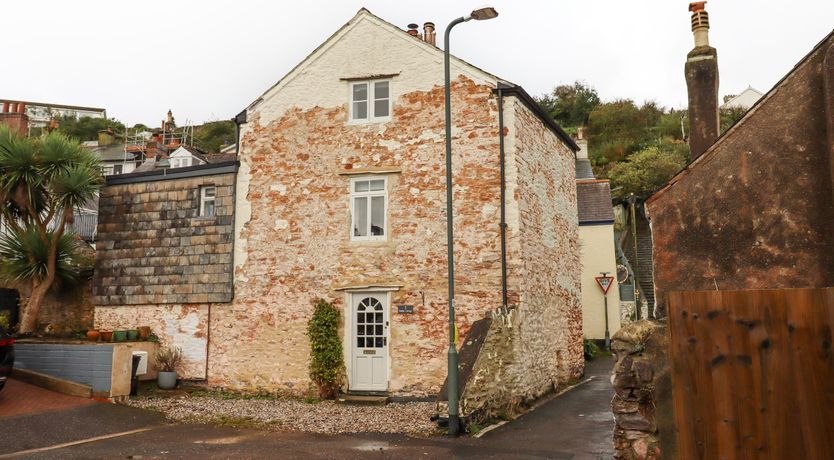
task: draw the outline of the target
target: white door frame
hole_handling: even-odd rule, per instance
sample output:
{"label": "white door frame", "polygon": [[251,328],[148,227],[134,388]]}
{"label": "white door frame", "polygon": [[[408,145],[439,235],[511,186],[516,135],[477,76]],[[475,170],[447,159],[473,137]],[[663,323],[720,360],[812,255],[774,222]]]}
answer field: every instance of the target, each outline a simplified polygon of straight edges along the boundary
{"label": "white door frame", "polygon": [[[348,391],[376,391],[387,392],[391,377],[391,339],[390,326],[391,292],[399,288],[384,287],[376,288],[369,287],[365,289],[352,289],[345,292],[345,331],[343,343],[346,366],[346,372],[348,380]],[[366,296],[370,294],[380,295],[385,301],[383,310],[384,314],[386,349],[385,358],[386,380],[385,387],[376,389],[356,388],[353,382],[353,366],[354,362],[356,321],[354,302],[358,297]]]}

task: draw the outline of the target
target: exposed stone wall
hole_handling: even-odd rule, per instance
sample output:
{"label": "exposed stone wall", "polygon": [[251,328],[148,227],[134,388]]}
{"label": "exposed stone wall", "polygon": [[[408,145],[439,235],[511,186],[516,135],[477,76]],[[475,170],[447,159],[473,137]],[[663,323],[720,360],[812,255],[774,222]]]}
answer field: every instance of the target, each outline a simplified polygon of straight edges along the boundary
{"label": "exposed stone wall", "polygon": [[674,290],[719,290],[834,286],[834,234],[829,230],[834,217],[828,147],[822,64],[826,48],[834,44],[834,36],[830,36],[818,48],[701,157],[646,203],[652,226],[654,257],[654,277],[658,316],[665,316],[665,293]]}
{"label": "exposed stone wall", "polygon": [[[47,325],[52,325],[52,330],[62,334],[77,331],[87,331],[93,324],[93,307],[90,280],[84,279],[77,286],[62,288],[55,286],[44,299],[40,308],[37,322],[39,330],[43,330]],[[22,312],[24,303],[27,301],[30,291],[28,287],[11,284],[1,284],[0,288],[17,290],[20,298],[18,321]]]}
{"label": "exposed stone wall", "polygon": [[[103,306],[228,302],[232,295],[232,246],[234,174],[221,174],[196,177],[178,178],[105,186],[100,193],[97,252],[93,290],[96,305]],[[199,217],[200,186],[216,185],[215,217]]]}
{"label": "exposed stone wall", "polygon": [[580,265],[573,153],[557,140],[533,114],[515,98],[507,98],[510,155],[508,159],[511,203],[508,207],[509,253],[513,254],[508,263],[510,284],[518,291],[512,299],[514,308],[493,313],[493,320],[463,392],[462,407],[464,415],[480,418],[493,418],[515,413],[518,409],[583,373],[584,363],[582,344],[582,313],[580,301]]}
{"label": "exposed stone wall", "polygon": [[[85,331],[93,326],[94,307],[92,297],[91,280],[85,279],[75,286],[70,288],[56,290],[48,294],[45,298],[38,315],[38,323],[43,325],[48,324],[54,324],[59,325],[63,331]],[[28,295],[24,290],[21,295]]]}
{"label": "exposed stone wall", "polygon": [[584,371],[582,316],[580,287],[582,269],[580,260],[574,158],[573,153],[528,109],[519,102],[511,100],[512,124],[515,128],[511,143],[515,163],[516,189],[511,196],[517,205],[519,234],[510,234],[510,247],[517,251],[511,265],[521,294],[518,303],[523,353],[533,360],[526,364],[530,384],[544,392],[548,386],[581,376]]}
{"label": "exposed stone wall", "polygon": [[611,379],[616,393],[611,402],[615,421],[614,438],[615,458],[626,460],[650,460],[664,458],[675,458],[674,428],[671,393],[671,379],[668,358],[668,331],[665,324],[641,320],[626,325],[612,337],[612,350],[615,356],[615,365]]}
{"label": "exposed stone wall", "polygon": [[190,304],[186,305],[173,304],[169,305],[135,305],[115,307],[97,307],[95,314],[95,327],[104,330],[134,329],[140,326],[149,326],[154,334],[160,338],[160,346],[181,348],[184,358],[178,373],[181,378],[192,379],[206,379],[206,373],[209,313],[212,307],[219,308],[223,306],[213,306],[202,304]]}
{"label": "exposed stone wall", "polygon": [[[263,127],[256,112],[243,135],[240,170],[249,171],[247,184],[239,187],[240,206],[249,207],[250,219],[240,222],[244,263],[236,268],[236,293],[233,306],[213,311],[209,377],[212,384],[245,388],[274,388],[302,391],[307,389],[309,349],[305,331],[315,297],[333,300],[349,315],[349,295],[338,289],[350,286],[385,285],[398,287],[391,295],[390,336],[390,391],[405,394],[428,394],[436,392],[445,379],[447,338],[445,194],[442,86],[429,91],[405,94],[394,101],[392,120],[382,125],[348,125],[347,106],[293,110]],[[453,87],[455,176],[456,306],[461,337],[465,335],[470,324],[500,305],[499,183],[497,105],[490,88],[461,77]],[[388,240],[383,242],[350,242],[350,173],[369,172],[383,168],[399,171],[388,174]],[[398,304],[415,305],[414,315],[395,314]],[[347,362],[350,345],[345,343]]]}

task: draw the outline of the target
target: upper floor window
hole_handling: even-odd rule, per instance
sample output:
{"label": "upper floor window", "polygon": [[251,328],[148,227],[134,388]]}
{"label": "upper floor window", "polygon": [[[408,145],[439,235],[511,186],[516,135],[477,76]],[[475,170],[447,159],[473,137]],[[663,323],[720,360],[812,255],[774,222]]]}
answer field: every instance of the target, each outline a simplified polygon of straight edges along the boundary
{"label": "upper floor window", "polygon": [[173,168],[186,167],[191,166],[191,158],[174,158],[170,160],[170,164],[171,168]]}
{"label": "upper floor window", "polygon": [[200,189],[200,217],[211,217],[215,216],[215,210],[216,188],[215,186],[202,186]]}
{"label": "upper floor window", "polygon": [[390,81],[386,80],[371,80],[373,81],[351,82],[351,91],[350,118],[351,122],[362,122],[383,121],[389,119],[391,110],[390,85]]}
{"label": "upper floor window", "polygon": [[352,218],[351,241],[385,240],[387,231],[387,178],[371,177],[351,179],[351,202]]}

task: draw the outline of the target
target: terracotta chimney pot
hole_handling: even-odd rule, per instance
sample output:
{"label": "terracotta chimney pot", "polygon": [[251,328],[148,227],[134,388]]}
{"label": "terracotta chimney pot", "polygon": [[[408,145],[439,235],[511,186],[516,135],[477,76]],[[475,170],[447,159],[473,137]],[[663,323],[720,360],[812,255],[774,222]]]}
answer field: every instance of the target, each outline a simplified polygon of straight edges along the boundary
{"label": "terracotta chimney pot", "polygon": [[410,35],[417,37],[419,34],[418,29],[418,25],[415,23],[411,23],[407,26],[408,28],[407,33]]}

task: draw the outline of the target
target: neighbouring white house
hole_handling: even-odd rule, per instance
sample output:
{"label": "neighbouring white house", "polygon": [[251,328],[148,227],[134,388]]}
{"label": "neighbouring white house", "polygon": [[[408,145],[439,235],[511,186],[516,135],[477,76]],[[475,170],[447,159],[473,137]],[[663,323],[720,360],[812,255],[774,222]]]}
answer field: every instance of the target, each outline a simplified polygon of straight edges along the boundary
{"label": "neighbouring white house", "polygon": [[181,145],[172,153],[168,157],[169,164],[171,168],[175,168],[195,166],[206,164],[208,162],[203,153],[196,148],[192,146]]}
{"label": "neighbouring white house", "polygon": [[131,173],[136,169],[138,162],[132,153],[126,152],[123,144],[116,144],[97,148],[93,150],[101,163],[102,173],[105,176]]}
{"label": "neighbouring white house", "polygon": [[[588,145],[580,129],[579,137],[576,141],[580,149],[577,153],[576,164],[576,177],[578,218],[582,275],[581,279],[583,318],[583,332],[586,339],[601,340],[605,338],[606,322],[608,326],[609,334],[612,335],[621,328],[620,294],[616,280],[617,265],[616,260],[614,227],[615,221],[609,181],[595,179],[588,156]],[[607,314],[605,295],[595,279],[605,273],[616,278],[607,292]]]}
{"label": "neighbouring white house", "polygon": [[748,88],[736,95],[728,95],[724,96],[724,102],[720,107],[720,109],[731,109],[733,108],[748,109],[754,105],[764,94],[748,85]]}

